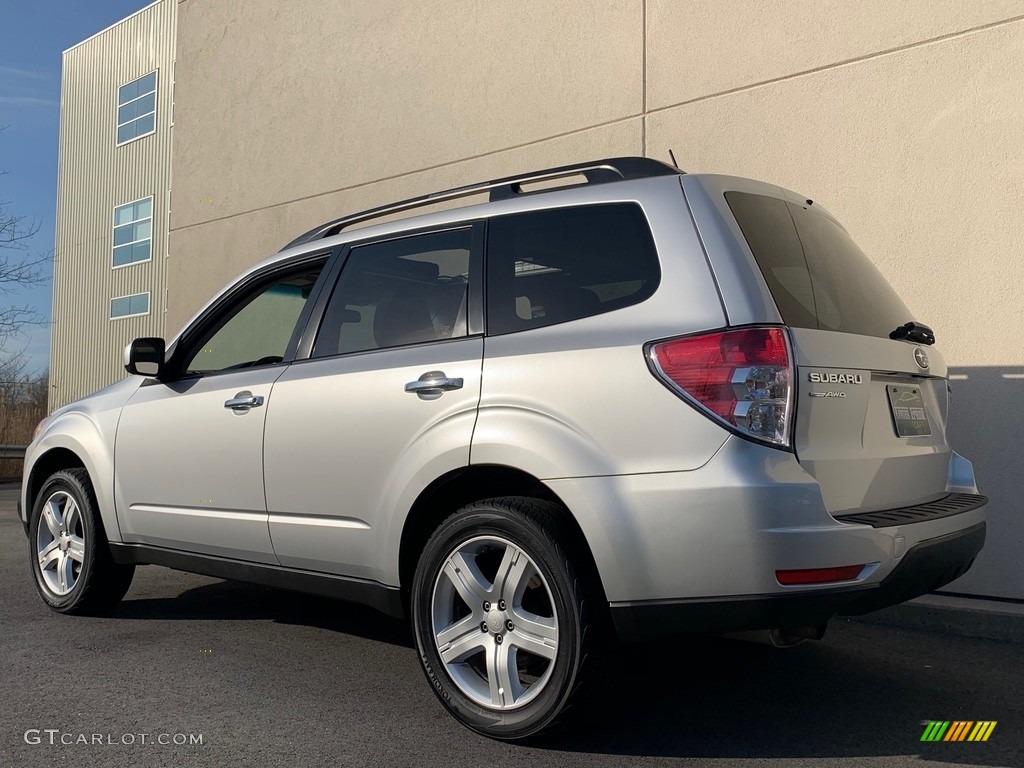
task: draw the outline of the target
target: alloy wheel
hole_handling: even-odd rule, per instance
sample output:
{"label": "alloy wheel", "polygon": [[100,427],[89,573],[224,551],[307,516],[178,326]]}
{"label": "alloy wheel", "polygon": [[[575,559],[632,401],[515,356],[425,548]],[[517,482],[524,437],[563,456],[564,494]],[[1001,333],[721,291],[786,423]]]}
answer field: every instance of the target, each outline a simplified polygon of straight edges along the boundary
{"label": "alloy wheel", "polygon": [[73,497],[65,491],[56,491],[44,502],[36,537],[36,552],[40,574],[44,585],[53,595],[64,596],[71,592],[78,581],[85,560],[85,532],[81,509]]}
{"label": "alloy wheel", "polygon": [[499,535],[473,537],[461,544],[446,557],[434,583],[431,605],[432,631],[439,656],[449,676],[462,693],[481,706],[496,710],[509,710],[524,706],[537,697],[549,681],[558,649],[558,624],[550,587],[532,558],[519,546]]}

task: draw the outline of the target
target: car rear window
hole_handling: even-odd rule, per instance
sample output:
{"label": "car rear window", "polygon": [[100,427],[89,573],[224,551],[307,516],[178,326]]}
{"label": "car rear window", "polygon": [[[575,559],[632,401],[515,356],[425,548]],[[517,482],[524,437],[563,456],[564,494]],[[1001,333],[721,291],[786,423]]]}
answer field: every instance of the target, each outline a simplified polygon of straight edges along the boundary
{"label": "car rear window", "polygon": [[500,334],[531,329],[591,316],[638,303],[652,295],[661,277],[657,253],[647,221],[641,207],[634,203],[616,203],[528,212],[492,218],[488,224],[487,275],[488,334]]}
{"label": "car rear window", "polygon": [[726,192],[725,198],[760,268],[785,323],[790,326],[888,338],[890,331],[913,319],[903,302],[874,265],[863,253],[839,224],[812,206],[799,205],[768,196],[739,192]]}

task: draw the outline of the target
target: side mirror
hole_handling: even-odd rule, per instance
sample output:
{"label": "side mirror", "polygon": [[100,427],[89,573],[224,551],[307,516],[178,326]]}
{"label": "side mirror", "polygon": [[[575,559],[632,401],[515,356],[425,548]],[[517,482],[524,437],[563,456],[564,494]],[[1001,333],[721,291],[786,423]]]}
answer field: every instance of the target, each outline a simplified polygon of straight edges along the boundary
{"label": "side mirror", "polygon": [[124,365],[129,374],[151,377],[159,377],[163,369],[165,361],[165,339],[155,337],[137,338],[124,348]]}

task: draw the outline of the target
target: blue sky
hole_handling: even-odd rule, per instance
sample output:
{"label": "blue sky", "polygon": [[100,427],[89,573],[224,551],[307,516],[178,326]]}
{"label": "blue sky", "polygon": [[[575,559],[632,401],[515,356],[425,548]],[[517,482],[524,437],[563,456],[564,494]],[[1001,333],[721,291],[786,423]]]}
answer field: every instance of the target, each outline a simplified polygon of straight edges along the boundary
{"label": "blue sky", "polygon": [[[0,200],[8,211],[39,223],[39,231],[29,244],[29,254],[51,253],[53,247],[56,197],[61,55],[63,51],[149,4],[149,0],[9,0],[4,3],[0,28],[0,126],[7,126],[0,134],[0,169],[8,172],[0,178]],[[25,346],[31,370],[39,370],[48,366],[49,346],[49,328],[34,328],[19,344]],[[2,305],[35,306],[49,319],[52,288],[49,284],[0,297]]]}

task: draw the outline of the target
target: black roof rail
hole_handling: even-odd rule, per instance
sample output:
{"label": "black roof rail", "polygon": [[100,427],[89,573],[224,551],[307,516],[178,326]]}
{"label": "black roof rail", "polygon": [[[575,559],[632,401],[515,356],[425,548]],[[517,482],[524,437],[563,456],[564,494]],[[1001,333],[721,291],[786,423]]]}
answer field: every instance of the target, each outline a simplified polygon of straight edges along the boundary
{"label": "black roof rail", "polygon": [[547,181],[572,176],[583,176],[589,184],[597,184],[667,175],[677,175],[683,173],[680,169],[659,161],[642,157],[617,157],[557,167],[521,174],[436,192],[369,209],[326,222],[306,232],[287,244],[282,250],[319,239],[335,235],[351,225],[399,212],[489,191],[490,201],[508,199],[523,193],[522,185]]}

